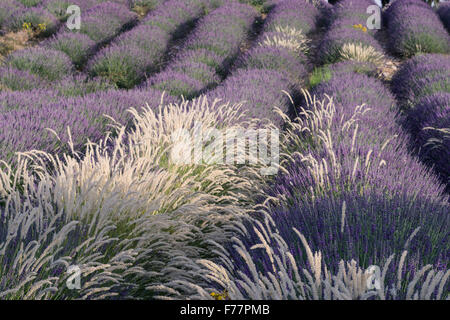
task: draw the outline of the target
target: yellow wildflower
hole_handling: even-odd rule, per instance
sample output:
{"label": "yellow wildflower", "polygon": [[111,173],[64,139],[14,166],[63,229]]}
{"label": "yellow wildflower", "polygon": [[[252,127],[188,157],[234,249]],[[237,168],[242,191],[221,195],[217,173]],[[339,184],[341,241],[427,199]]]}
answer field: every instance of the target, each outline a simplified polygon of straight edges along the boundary
{"label": "yellow wildflower", "polygon": [[221,293],[217,293],[213,292],[210,294],[215,300],[227,300],[228,298],[228,294],[227,290],[225,290]]}

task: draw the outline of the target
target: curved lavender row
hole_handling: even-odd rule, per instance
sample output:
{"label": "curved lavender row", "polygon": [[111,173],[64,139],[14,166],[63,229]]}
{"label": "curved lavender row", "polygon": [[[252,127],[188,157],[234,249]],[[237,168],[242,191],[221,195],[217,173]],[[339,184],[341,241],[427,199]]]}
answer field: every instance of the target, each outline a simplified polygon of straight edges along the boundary
{"label": "curved lavender row", "polygon": [[121,88],[130,88],[141,82],[144,78],[146,74],[156,72],[160,68],[170,43],[175,38],[180,35],[176,34],[179,29],[188,30],[187,24],[202,16],[204,12],[202,1],[195,1],[190,0],[182,1],[178,1],[172,0],[165,3],[155,10],[142,21],[141,25],[123,34],[116,39],[112,45],[105,48],[96,54],[88,64],[87,68],[90,74],[96,76],[101,76],[109,79]]}
{"label": "curved lavender row", "polygon": [[443,2],[445,3],[440,3],[438,7],[437,13],[448,32],[450,32],[450,3],[448,2]]}
{"label": "curved lavender row", "polygon": [[392,79],[392,90],[396,95],[402,109],[406,111],[406,116],[404,120],[404,125],[411,134],[411,144],[412,148],[422,161],[432,167],[450,191],[450,166],[448,161],[450,153],[450,134],[449,130],[450,108],[449,104],[450,86],[450,59],[449,55],[428,54],[415,57],[405,62]]}
{"label": "curved lavender row", "polygon": [[[82,27],[80,32],[73,32],[67,29],[63,26],[58,34],[53,38],[43,42],[40,47],[34,47],[14,52],[7,57],[6,61],[7,65],[14,67],[21,71],[28,71],[33,74],[41,77],[43,82],[48,81],[58,80],[68,76],[74,72],[73,65],[78,68],[84,63],[86,59],[100,43],[106,41],[117,34],[124,26],[135,23],[137,16],[122,5],[110,2],[103,2],[84,11]],[[8,84],[2,81],[0,83],[8,88]],[[27,88],[18,88],[15,86],[16,89],[22,90]],[[45,84],[36,86],[42,88]],[[85,3],[80,0],[79,4]],[[102,29],[103,25],[107,29]]]}
{"label": "curved lavender row", "polygon": [[[7,161],[12,160],[15,152],[28,151],[34,149],[43,150],[52,153],[68,152],[68,144],[69,138],[67,130],[69,126],[74,145],[74,150],[81,153],[85,144],[89,140],[97,143],[104,137],[106,132],[111,130],[110,126],[111,122],[105,115],[110,116],[120,123],[127,124],[132,116],[126,111],[130,108],[141,109],[146,101],[150,106],[158,107],[161,97],[161,92],[149,89],[147,90],[110,90],[102,92],[95,92],[82,97],[62,98],[57,91],[35,90],[25,92],[0,92],[0,125],[2,129],[0,135],[0,159]],[[60,141],[46,128],[52,129],[59,137]],[[174,98],[166,97],[165,102],[175,102]]]}
{"label": "curved lavender row", "polygon": [[422,1],[418,0],[398,0],[387,9],[384,16],[387,22],[390,47],[393,52],[402,56],[409,57],[419,53],[450,53],[450,37],[437,15],[430,6],[424,6]]}
{"label": "curved lavender row", "polygon": [[334,9],[329,23],[329,27],[319,46],[319,61],[324,64],[336,62],[343,59],[342,54],[342,49],[344,45],[354,44],[364,50],[373,50],[374,57],[380,54],[384,51],[373,36],[376,31],[370,30],[366,27],[366,22],[369,15],[366,12],[367,7],[374,4],[369,0],[360,2],[349,0],[339,3]]}
{"label": "curved lavender row", "polygon": [[144,86],[152,87],[161,90],[165,90],[174,95],[183,95],[188,98],[198,95],[203,90],[220,82],[219,73],[226,68],[238,53],[257,15],[256,11],[250,6],[233,1],[215,10],[199,21],[193,33],[189,36],[180,52],[166,70],[149,78]]}

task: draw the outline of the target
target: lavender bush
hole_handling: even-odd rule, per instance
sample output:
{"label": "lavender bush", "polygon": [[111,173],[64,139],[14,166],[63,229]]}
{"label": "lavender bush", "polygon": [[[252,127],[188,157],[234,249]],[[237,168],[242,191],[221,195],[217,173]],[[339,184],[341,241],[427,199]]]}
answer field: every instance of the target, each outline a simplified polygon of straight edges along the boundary
{"label": "lavender bush", "polygon": [[450,77],[450,59],[447,55],[435,54],[417,55],[405,62],[392,78],[391,89],[394,93],[399,101],[402,108],[407,109],[412,107],[423,97],[430,94],[438,92],[450,92],[449,75]]}
{"label": "lavender bush", "polygon": [[13,67],[17,69],[29,72],[50,81],[56,80],[68,75],[73,71],[73,66],[69,57],[63,52],[41,47],[34,47],[16,51],[14,52],[7,57],[6,61],[6,65]]}
{"label": "lavender bush", "polygon": [[44,44],[44,46],[49,48],[63,52],[69,57],[76,68],[81,68],[91,54],[92,54],[95,47],[95,42],[88,37],[87,35],[80,33],[64,32],[59,34]]}
{"label": "lavender bush", "polygon": [[390,45],[393,52],[406,57],[410,57],[418,53],[446,53],[450,52],[450,37],[436,14],[429,6],[423,7],[415,4],[421,1],[406,2],[398,0],[396,5],[392,5],[387,12],[388,30]]}

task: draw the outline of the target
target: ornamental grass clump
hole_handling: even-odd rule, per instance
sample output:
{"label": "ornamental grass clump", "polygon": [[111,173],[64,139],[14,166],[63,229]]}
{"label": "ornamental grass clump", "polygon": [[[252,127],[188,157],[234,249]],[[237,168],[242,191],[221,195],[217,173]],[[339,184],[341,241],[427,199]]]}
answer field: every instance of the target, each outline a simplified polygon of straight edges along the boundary
{"label": "ornamental grass clump", "polygon": [[285,27],[279,27],[279,26],[275,28],[275,31],[271,31],[265,32],[261,34],[259,44],[264,47],[282,47],[299,54],[306,53],[309,51],[309,39],[304,35],[302,31],[297,30],[293,28]]}
{"label": "ornamental grass clump", "polygon": [[[354,106],[348,105],[353,100],[351,95],[343,95],[336,104],[332,97],[307,95],[300,117],[287,123],[287,130],[281,141],[289,155],[280,172],[276,189],[269,188],[268,195],[258,214],[244,217],[226,228],[235,232],[228,243],[214,242],[220,258],[197,260],[196,272],[201,279],[207,280],[208,286],[194,286],[195,282],[186,280],[160,287],[161,292],[172,292],[175,298],[211,299],[213,293],[226,292],[229,299],[346,299],[446,299],[449,276],[447,231],[449,204],[435,178],[431,175],[403,149],[404,139],[398,126],[387,134],[395,132],[399,134],[388,137],[388,141],[371,141],[366,126],[385,130],[375,121],[381,114],[395,117],[395,112],[385,103],[393,97],[381,98],[368,87],[364,92],[354,91],[357,98]],[[371,287],[367,284],[374,266],[379,268],[379,288]],[[383,87],[377,80],[356,74],[352,76],[358,80],[364,80],[378,89]],[[341,89],[348,85],[347,79],[336,77],[333,84],[325,87]],[[367,107],[356,104],[365,95],[370,95],[373,102],[380,102]],[[381,144],[377,151],[369,152],[376,143]],[[424,185],[431,189],[423,192]],[[414,185],[405,187],[406,182]]]}
{"label": "ornamental grass clump", "polygon": [[[21,154],[15,169],[8,167],[0,169],[0,209],[4,218],[0,228],[0,259],[2,263],[0,293],[3,299],[147,299],[173,296],[173,291],[161,292],[162,287],[182,280],[206,286],[206,281],[198,277],[195,260],[216,258],[211,241],[225,242],[231,232],[220,228],[224,223],[250,213],[254,204],[252,197],[262,196],[261,187],[263,180],[256,169],[247,165],[238,167],[215,164],[178,164],[170,155],[178,143],[172,139],[174,131],[186,130],[193,135],[195,122],[200,121],[206,126],[216,127],[218,117],[226,120],[225,125],[238,129],[248,129],[234,125],[239,105],[222,104],[219,108],[203,99],[176,104],[157,103],[139,112],[132,110],[133,130],[118,125],[118,136],[106,143],[99,145],[89,144],[85,154],[79,157],[66,154],[62,161],[49,153],[34,151]],[[65,284],[69,275],[66,271],[71,264],[81,268],[81,290],[69,290]]]}
{"label": "ornamental grass clump", "polygon": [[69,57],[63,52],[42,47],[32,47],[16,51],[9,55],[4,63],[7,65],[23,71],[27,71],[33,74],[41,77],[46,80],[51,81],[57,80],[69,75],[73,72],[73,65]]}
{"label": "ornamental grass clump", "polygon": [[410,57],[420,53],[450,53],[450,36],[437,15],[430,6],[423,8],[416,5],[402,5],[403,1],[399,0],[397,6],[392,5],[387,13],[389,41],[391,50],[395,53],[404,57]]}

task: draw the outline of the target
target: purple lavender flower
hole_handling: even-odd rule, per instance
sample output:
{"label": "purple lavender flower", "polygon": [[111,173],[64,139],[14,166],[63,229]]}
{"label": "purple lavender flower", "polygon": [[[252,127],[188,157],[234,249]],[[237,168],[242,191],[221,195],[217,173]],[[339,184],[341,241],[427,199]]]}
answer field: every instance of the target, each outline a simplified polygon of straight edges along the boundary
{"label": "purple lavender flower", "polygon": [[125,6],[110,2],[106,2],[84,11],[83,20],[81,27],[80,32],[86,34],[97,43],[103,43],[109,41],[121,30],[126,27],[134,24],[137,20],[137,15],[126,8]]}
{"label": "purple lavender flower", "polygon": [[[18,151],[28,151],[32,149],[37,149],[56,154],[69,151],[67,143],[69,139],[67,129],[70,129],[75,151],[82,152],[88,139],[94,142],[98,142],[103,139],[107,131],[111,131],[110,125],[111,121],[104,115],[109,115],[121,124],[128,125],[132,117],[127,110],[132,107],[139,110],[147,104],[156,109],[160,105],[161,92],[150,89],[145,90],[112,90],[97,92],[81,97],[58,97],[59,93],[52,91],[35,91],[27,93],[16,92],[8,93],[0,92],[0,127],[5,130],[0,130],[0,159],[7,160],[12,160],[14,153]],[[46,128],[52,129],[58,134],[58,138]],[[169,97],[169,101],[175,100]]]}

